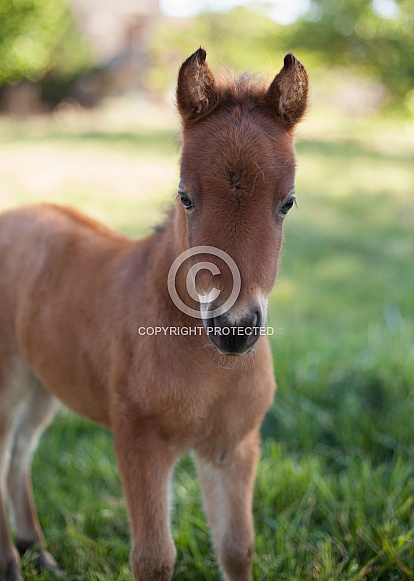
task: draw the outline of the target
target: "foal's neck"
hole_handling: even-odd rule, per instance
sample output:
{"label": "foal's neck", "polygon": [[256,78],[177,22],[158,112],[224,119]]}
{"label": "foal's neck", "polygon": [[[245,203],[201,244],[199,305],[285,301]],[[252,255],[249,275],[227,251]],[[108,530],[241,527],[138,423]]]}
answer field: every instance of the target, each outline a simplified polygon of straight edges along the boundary
{"label": "foal's neck", "polygon": [[[188,248],[186,225],[181,222],[181,218],[177,206],[170,213],[162,227],[158,228],[156,232],[147,239],[145,251],[148,286],[147,292],[153,292],[153,299],[158,305],[163,314],[164,319],[168,319],[167,325],[192,326],[202,324],[200,320],[194,319],[183,313],[174,305],[168,290],[168,274],[175,259]],[[192,300],[186,291],[187,262],[179,269],[176,279],[176,285],[178,293],[182,300],[192,308],[196,309],[200,306],[193,301],[194,304],[190,304]]]}

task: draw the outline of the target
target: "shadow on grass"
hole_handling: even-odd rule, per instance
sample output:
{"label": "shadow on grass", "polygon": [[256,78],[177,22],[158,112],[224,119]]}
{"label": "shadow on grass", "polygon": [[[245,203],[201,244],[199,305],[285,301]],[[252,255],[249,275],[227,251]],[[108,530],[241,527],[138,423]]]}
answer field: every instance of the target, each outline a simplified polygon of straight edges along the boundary
{"label": "shadow on grass", "polygon": [[[180,133],[178,123],[176,130],[146,131],[117,131],[93,130],[85,131],[58,129],[31,132],[24,126],[12,126],[3,131],[0,136],[0,142],[32,141],[43,142],[53,140],[70,143],[75,141],[86,142],[95,142],[128,146],[141,150],[146,147],[161,153],[178,151],[180,147]],[[410,155],[402,156],[400,152],[394,154],[379,151],[362,143],[356,139],[345,139],[333,142],[318,140],[302,140],[297,142],[296,147],[299,154],[307,154],[318,155],[324,158],[330,158],[339,157],[349,159],[360,156],[372,160],[390,160],[409,161]]]}
{"label": "shadow on grass", "polygon": [[348,159],[354,159],[359,156],[376,161],[393,160],[404,161],[408,161],[412,159],[410,152],[406,156],[402,156],[400,152],[395,153],[382,152],[370,147],[366,146],[357,140],[347,139],[343,140],[338,140],[334,142],[317,140],[305,140],[296,142],[296,149],[299,154],[307,154],[318,155],[325,158],[331,158],[338,157]]}
{"label": "shadow on grass", "polygon": [[95,130],[93,131],[59,131],[59,130],[31,133],[24,130],[20,131],[16,129],[11,133],[5,133],[0,137],[0,141],[15,142],[23,141],[29,143],[33,141],[37,143],[56,141],[63,143],[74,143],[72,142],[110,144],[131,147],[141,151],[147,148],[153,152],[173,154],[179,150],[179,132],[170,130],[145,132],[131,131],[112,132]]}

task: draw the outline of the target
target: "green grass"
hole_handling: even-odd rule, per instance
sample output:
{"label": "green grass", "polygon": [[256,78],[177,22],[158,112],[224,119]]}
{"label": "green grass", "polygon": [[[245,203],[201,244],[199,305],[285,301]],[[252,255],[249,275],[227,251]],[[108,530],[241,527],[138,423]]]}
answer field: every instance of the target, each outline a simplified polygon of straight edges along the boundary
{"label": "green grass", "polygon": [[[297,190],[300,210],[289,215],[282,269],[271,303],[270,322],[276,330],[271,338],[278,389],[276,399],[264,422],[262,459],[259,467],[254,502],[257,549],[254,566],[254,580],[325,580],[414,580],[414,168],[411,157],[402,148],[383,147],[380,119],[376,132],[368,141],[363,128],[348,129],[340,139],[328,140],[325,131],[299,141]],[[72,580],[131,580],[128,564],[129,538],[126,508],[122,494],[110,433],[69,413],[61,413],[43,437],[33,465],[35,493],[48,547]],[[176,469],[173,532],[179,553],[174,580],[197,581],[218,579],[218,572],[201,506],[199,489],[190,455],[184,457]],[[52,147],[62,152],[99,150],[109,163],[112,154],[130,159],[164,159],[177,163],[172,133],[109,133],[102,129],[77,134],[51,131],[34,135],[23,127],[3,138],[0,148]],[[108,190],[101,197],[97,188],[84,197],[70,183],[53,198],[87,209],[128,234],[141,234],[162,215],[159,200],[167,199],[167,190],[149,191],[143,198],[114,200]],[[11,178],[0,177],[0,187],[12,193],[3,206],[31,201]],[[26,580],[47,579],[47,575],[36,577],[29,557],[24,560]]]}

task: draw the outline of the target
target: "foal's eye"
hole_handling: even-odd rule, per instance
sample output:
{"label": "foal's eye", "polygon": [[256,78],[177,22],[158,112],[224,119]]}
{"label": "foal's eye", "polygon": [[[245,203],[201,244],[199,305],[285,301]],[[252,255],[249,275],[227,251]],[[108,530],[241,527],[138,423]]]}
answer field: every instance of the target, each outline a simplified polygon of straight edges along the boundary
{"label": "foal's eye", "polygon": [[183,205],[186,210],[189,210],[193,208],[193,204],[189,197],[184,194],[180,194],[180,198]]}
{"label": "foal's eye", "polygon": [[285,215],[286,215],[293,206],[296,200],[296,197],[293,195],[288,198],[288,199],[280,208],[280,212]]}
{"label": "foal's eye", "polygon": [[180,185],[178,189],[178,195],[180,198],[181,202],[186,210],[190,210],[194,207],[193,203],[188,194],[187,190]]}

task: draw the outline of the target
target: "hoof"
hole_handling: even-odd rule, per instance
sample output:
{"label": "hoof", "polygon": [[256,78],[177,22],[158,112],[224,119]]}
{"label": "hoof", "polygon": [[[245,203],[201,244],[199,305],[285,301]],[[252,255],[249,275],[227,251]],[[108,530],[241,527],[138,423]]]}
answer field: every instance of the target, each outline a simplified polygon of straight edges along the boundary
{"label": "hoof", "polygon": [[35,565],[36,570],[39,572],[46,570],[52,574],[57,577],[63,577],[64,575],[58,564],[53,557],[48,551],[43,548],[39,548],[35,553],[36,558]]}
{"label": "hoof", "polygon": [[22,541],[16,541],[16,546],[21,556],[30,553],[34,559],[34,566],[37,572],[39,573],[46,570],[56,577],[62,577],[65,575],[51,554],[44,548],[38,545],[38,543]]}

